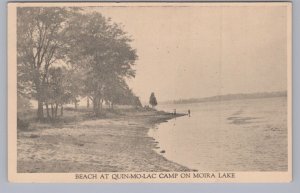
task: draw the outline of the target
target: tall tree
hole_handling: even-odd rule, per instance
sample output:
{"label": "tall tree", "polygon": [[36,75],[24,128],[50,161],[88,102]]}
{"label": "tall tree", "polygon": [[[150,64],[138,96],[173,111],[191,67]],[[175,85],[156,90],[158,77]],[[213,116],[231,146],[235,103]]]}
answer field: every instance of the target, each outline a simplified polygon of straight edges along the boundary
{"label": "tall tree", "polygon": [[[112,23],[110,19],[103,17],[100,13],[94,12],[95,13],[83,14],[78,14],[76,18],[73,19],[69,26],[68,34],[70,46],[73,50],[73,52],[69,54],[69,62],[74,65],[77,65],[84,73],[85,81],[84,91],[91,100],[93,104],[94,114],[99,115],[103,101],[107,98],[106,93],[109,93],[111,100],[110,102],[113,102],[112,95],[118,96],[119,88],[127,84],[126,83],[123,78],[131,78],[135,76],[135,72],[132,67],[137,58],[136,51],[131,47],[130,42],[132,41],[129,37],[126,32],[124,32],[118,24]],[[124,85],[114,85],[117,83],[125,83]],[[109,91],[115,91],[116,93],[112,93]],[[113,89],[111,89],[113,83]]]}
{"label": "tall tree", "polygon": [[69,18],[71,13],[73,13],[74,9],[54,7],[49,8],[35,7],[26,7],[22,8],[18,8],[17,13],[17,61],[18,69],[18,90],[30,90],[30,95],[38,101],[38,106],[37,115],[39,119],[43,119],[43,104],[45,100],[45,90],[46,80],[49,73],[49,68],[54,64],[58,62],[64,58],[65,52],[64,34],[67,23],[67,18]]}
{"label": "tall tree", "polygon": [[153,91],[150,96],[149,104],[152,106],[153,109],[158,103],[157,102],[157,100],[155,96]]}
{"label": "tall tree", "polygon": [[115,104],[121,104],[122,102],[122,98],[123,100],[127,97],[126,95],[129,89],[125,81],[121,78],[111,76],[107,80],[106,78],[105,84],[106,82],[103,92],[103,97],[106,103],[108,103],[110,106],[112,110],[114,105]]}
{"label": "tall tree", "polygon": [[[61,108],[61,115],[63,115],[63,106],[64,104],[72,102],[77,96],[79,94],[77,90],[79,90],[77,83],[77,81],[71,76],[73,76],[73,72],[72,71],[68,71],[66,68],[62,67],[53,67],[49,69],[49,74],[46,80],[47,86],[46,93],[45,102],[47,113],[47,117],[52,119],[57,118],[57,113],[59,105]],[[49,109],[49,105],[51,109],[51,116],[49,111]]]}

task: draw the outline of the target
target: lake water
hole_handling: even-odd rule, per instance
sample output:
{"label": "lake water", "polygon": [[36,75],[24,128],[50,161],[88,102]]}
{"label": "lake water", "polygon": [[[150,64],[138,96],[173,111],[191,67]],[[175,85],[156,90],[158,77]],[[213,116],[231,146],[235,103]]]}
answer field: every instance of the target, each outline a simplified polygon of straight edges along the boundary
{"label": "lake water", "polygon": [[179,113],[186,113],[189,108],[191,111],[191,117],[185,116],[170,120],[166,123],[162,123],[156,126],[149,131],[149,135],[157,140],[159,148],[158,153],[165,149],[164,156],[170,160],[190,168],[202,171],[286,171],[288,163],[287,146],[287,97],[274,98],[252,99],[212,102],[185,104],[159,105],[157,109],[173,112],[174,108]]}

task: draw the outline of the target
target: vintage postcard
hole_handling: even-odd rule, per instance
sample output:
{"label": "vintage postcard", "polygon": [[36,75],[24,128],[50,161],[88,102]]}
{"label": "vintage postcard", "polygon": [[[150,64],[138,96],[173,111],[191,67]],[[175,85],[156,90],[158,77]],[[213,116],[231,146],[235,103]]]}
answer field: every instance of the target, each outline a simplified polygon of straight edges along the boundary
{"label": "vintage postcard", "polygon": [[292,178],[292,60],[291,2],[216,3],[166,2],[147,3],[143,2],[127,3],[49,3],[8,3],[8,177],[10,182],[31,182],[42,183],[59,182],[82,183],[215,183],[291,182]]}

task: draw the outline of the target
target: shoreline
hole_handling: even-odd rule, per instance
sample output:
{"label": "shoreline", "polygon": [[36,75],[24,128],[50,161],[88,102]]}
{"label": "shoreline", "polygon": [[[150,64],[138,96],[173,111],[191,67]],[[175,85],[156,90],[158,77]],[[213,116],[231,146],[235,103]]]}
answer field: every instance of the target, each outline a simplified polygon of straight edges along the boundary
{"label": "shoreline", "polygon": [[166,159],[163,155],[155,151],[158,147],[158,142],[153,138],[148,135],[149,130],[156,125],[177,117],[185,116],[185,114],[174,114],[162,111],[147,111],[127,110],[121,114],[102,119],[86,120],[73,124],[67,124],[60,127],[40,128],[28,131],[18,131],[18,156],[17,171],[21,173],[60,173],[83,172],[170,172],[195,171],[186,167]]}

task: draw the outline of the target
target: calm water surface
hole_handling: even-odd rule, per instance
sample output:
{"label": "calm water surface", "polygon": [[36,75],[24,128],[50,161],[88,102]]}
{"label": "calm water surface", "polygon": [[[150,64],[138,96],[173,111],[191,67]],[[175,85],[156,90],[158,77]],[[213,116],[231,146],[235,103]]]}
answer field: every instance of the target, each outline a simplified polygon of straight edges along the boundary
{"label": "calm water surface", "polygon": [[176,108],[177,112],[187,113],[188,108],[191,110],[191,117],[186,116],[174,119],[158,125],[149,131],[149,135],[154,138],[159,142],[157,152],[165,150],[164,156],[168,159],[187,167],[201,171],[287,171],[287,97],[279,97],[277,98],[251,99],[188,104],[164,105],[158,106],[158,109],[172,112]]}

